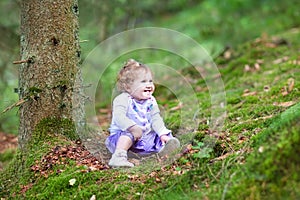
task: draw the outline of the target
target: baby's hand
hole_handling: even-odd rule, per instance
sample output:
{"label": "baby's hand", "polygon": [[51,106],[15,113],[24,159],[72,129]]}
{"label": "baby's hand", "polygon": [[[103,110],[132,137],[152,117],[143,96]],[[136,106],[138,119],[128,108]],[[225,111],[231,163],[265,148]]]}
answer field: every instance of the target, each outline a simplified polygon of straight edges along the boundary
{"label": "baby's hand", "polygon": [[137,125],[135,125],[129,128],[128,129],[129,133],[130,131],[134,137],[134,138],[135,141],[139,140],[142,136],[143,130]]}
{"label": "baby's hand", "polygon": [[170,137],[166,135],[162,135],[161,137],[160,135],[160,138],[163,144],[165,144],[170,138]]}

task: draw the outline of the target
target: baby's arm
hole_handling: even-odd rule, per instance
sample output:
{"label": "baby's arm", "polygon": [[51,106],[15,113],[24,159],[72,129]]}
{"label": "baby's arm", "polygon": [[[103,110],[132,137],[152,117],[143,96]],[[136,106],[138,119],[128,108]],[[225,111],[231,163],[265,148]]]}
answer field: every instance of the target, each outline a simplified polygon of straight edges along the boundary
{"label": "baby's arm", "polygon": [[171,134],[171,130],[167,129],[165,125],[162,116],[161,118],[159,107],[155,100],[154,102],[153,109],[151,110],[152,122],[152,127],[155,132],[160,136],[160,138],[163,143],[167,142],[170,138],[171,137],[167,136],[170,132]]}
{"label": "baby's arm", "polygon": [[139,139],[142,135],[142,130],[134,121],[127,117],[126,113],[129,105],[128,104],[128,99],[127,94],[121,94],[114,99],[113,104],[113,117],[117,125],[122,131],[126,131],[127,130],[132,133],[133,137],[134,135],[135,140]]}

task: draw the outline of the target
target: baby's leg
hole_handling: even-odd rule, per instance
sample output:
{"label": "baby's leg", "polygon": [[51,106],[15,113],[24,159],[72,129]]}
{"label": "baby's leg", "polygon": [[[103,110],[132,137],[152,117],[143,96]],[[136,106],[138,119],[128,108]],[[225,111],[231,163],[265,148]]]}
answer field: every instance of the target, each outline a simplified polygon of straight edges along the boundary
{"label": "baby's leg", "polygon": [[120,149],[128,151],[128,150],[132,145],[133,143],[131,138],[125,135],[121,135],[119,138],[118,143],[117,141],[116,149]]}
{"label": "baby's leg", "polygon": [[111,158],[108,164],[112,167],[132,167],[135,165],[133,164],[127,160],[127,153],[128,149],[132,146],[133,143],[131,138],[125,135],[121,135],[118,140],[116,147],[116,149]]}

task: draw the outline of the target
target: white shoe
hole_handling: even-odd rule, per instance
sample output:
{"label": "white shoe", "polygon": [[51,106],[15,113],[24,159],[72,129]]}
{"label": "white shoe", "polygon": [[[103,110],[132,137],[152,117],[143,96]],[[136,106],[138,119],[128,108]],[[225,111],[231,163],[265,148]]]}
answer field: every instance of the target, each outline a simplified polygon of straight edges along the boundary
{"label": "white shoe", "polygon": [[180,147],[180,143],[178,139],[176,138],[171,138],[162,148],[158,153],[159,156],[161,157],[172,154],[174,151]]}
{"label": "white shoe", "polygon": [[108,165],[111,167],[134,167],[134,164],[128,161],[127,158],[127,151],[123,150],[116,150],[109,161]]}

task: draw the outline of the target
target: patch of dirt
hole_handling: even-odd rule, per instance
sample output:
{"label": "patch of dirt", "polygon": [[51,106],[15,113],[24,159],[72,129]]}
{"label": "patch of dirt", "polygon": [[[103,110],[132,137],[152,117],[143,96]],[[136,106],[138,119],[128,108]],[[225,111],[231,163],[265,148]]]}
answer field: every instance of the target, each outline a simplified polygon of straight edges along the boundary
{"label": "patch of dirt", "polygon": [[18,145],[18,137],[14,135],[1,132],[0,133],[0,153],[2,153],[9,149],[16,149]]}

